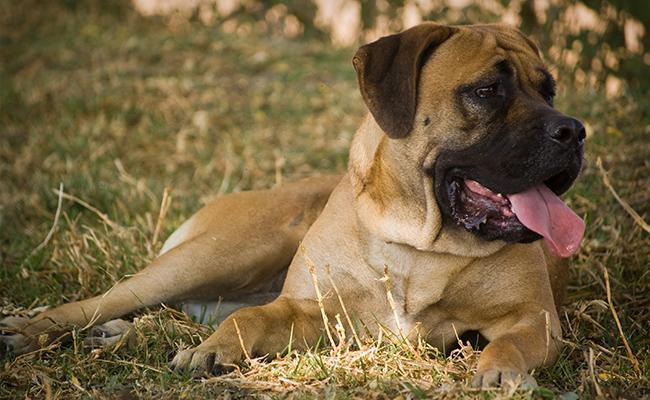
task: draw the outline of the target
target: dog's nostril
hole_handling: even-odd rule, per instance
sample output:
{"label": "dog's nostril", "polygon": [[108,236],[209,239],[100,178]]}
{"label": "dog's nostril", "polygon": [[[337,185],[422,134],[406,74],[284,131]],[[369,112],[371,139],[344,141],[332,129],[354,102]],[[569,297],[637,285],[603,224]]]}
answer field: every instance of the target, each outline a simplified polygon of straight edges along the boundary
{"label": "dog's nostril", "polygon": [[550,136],[555,140],[559,142],[565,143],[571,140],[571,139],[573,135],[573,129],[567,126],[560,126],[551,132]]}
{"label": "dog's nostril", "polygon": [[585,126],[578,120],[571,118],[560,118],[555,121],[549,126],[548,133],[549,137],[555,141],[562,144],[577,143],[582,143],[586,136]]}

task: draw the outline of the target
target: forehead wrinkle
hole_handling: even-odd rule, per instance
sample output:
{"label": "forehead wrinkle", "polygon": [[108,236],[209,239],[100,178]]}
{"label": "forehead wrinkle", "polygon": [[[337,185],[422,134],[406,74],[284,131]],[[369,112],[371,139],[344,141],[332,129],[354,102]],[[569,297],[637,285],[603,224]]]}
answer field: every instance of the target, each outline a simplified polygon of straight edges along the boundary
{"label": "forehead wrinkle", "polygon": [[[477,27],[463,27],[435,52],[425,63],[422,70],[434,70],[439,68],[454,73],[449,75],[447,82],[438,82],[442,86],[452,88],[465,84],[471,84],[498,73],[497,63],[506,61],[510,67],[513,79],[524,92],[537,92],[533,89],[541,78],[538,68],[545,68],[539,57],[516,31],[502,30],[497,26],[488,25]],[[458,44],[463,44],[464,51],[458,52]],[[420,84],[426,84],[423,80]],[[454,65],[453,69],[450,65]]]}
{"label": "forehead wrinkle", "polygon": [[524,53],[535,58],[539,58],[539,53],[537,49],[532,47],[529,39],[524,36],[521,32],[515,30],[509,31],[502,30],[495,33],[494,35],[498,46],[509,52]]}
{"label": "forehead wrinkle", "polygon": [[512,70],[513,78],[518,82],[520,87],[534,86],[538,79],[529,75],[544,67],[544,66],[536,48],[532,47],[528,38],[517,30],[502,26],[492,24],[473,26],[465,32],[474,38],[478,39],[481,44],[480,48],[498,54],[483,63],[490,66],[477,72],[474,76],[483,76],[487,74],[489,69],[494,67],[500,58],[507,60]]}
{"label": "forehead wrinkle", "polygon": [[470,79],[470,83],[471,82],[479,81],[485,78],[488,78],[492,76],[497,76],[504,69],[499,67],[504,61],[507,65],[508,75],[515,76],[516,72],[507,57],[500,55],[496,55],[486,63],[486,68],[480,70]]}
{"label": "forehead wrinkle", "polygon": [[[457,85],[461,85],[474,84],[488,79],[491,77],[497,77],[500,71],[498,65],[504,61],[508,62],[507,58],[501,55],[496,55],[484,62],[484,67],[480,69],[474,71],[470,74],[460,74],[461,78],[457,81]],[[512,74],[514,77],[514,70]]]}
{"label": "forehead wrinkle", "polygon": [[525,85],[535,86],[535,80],[531,75],[531,71],[535,72],[544,67],[537,51],[534,51],[530,44],[525,40],[525,36],[516,30],[514,33],[508,32],[500,32],[496,35],[497,45],[507,53],[509,57],[515,65],[515,70],[520,86],[524,87]]}
{"label": "forehead wrinkle", "polygon": [[530,52],[512,51],[508,52],[509,59],[514,66],[515,74],[515,78],[518,83],[519,88],[526,93],[532,94],[537,92],[537,87],[541,85],[545,78],[544,72],[546,69],[539,58],[537,56],[531,61]]}
{"label": "forehead wrinkle", "polygon": [[481,63],[483,67],[472,72],[464,76],[463,83],[468,83],[476,81],[491,74],[496,74],[498,71],[497,65],[504,61],[508,61],[507,52],[499,46],[496,36],[488,29],[473,29],[465,32],[473,39],[476,40],[476,48],[478,52],[472,55],[472,59]]}
{"label": "forehead wrinkle", "polygon": [[495,63],[506,58],[505,53],[496,46],[496,41],[492,35],[487,35],[472,29],[465,29],[460,30],[438,48],[424,64],[422,71],[431,71],[427,74],[421,74],[427,82],[430,77],[439,76],[444,70],[448,78],[443,82],[438,82],[438,86],[453,88],[458,85],[468,83],[482,76]]}

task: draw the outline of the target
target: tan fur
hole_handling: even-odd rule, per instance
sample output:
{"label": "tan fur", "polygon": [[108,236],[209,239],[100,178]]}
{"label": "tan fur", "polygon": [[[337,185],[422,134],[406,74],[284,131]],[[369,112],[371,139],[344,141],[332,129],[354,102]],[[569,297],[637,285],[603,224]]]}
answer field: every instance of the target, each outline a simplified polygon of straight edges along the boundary
{"label": "tan fur", "polygon": [[[539,77],[534,68],[542,65],[535,48],[518,31],[492,26],[461,28],[438,48],[422,69],[418,89],[418,105],[412,130],[406,138],[389,139],[369,114],[364,120],[351,145],[349,172],[343,176],[312,178],[267,191],[230,194],[200,209],[165,246],[160,256],[135,276],[118,284],[104,295],[54,308],[29,321],[5,320],[6,324],[22,333],[6,340],[20,353],[38,348],[37,336],[47,333],[50,340],[71,325],[100,324],[145,306],[222,298],[245,304],[259,294],[275,293],[286,272],[286,279],[280,295],[272,302],[236,310],[198,347],[180,352],[171,364],[176,368],[210,372],[213,366],[237,362],[243,355],[234,323],[238,325],[248,355],[274,354],[284,349],[293,330],[293,345],[314,344],[324,331],[309,270],[312,261],[322,293],[331,292],[328,269],[354,319],[365,324],[376,335],[379,324],[412,336],[419,334],[434,345],[442,347],[456,342],[456,334],[475,329],[490,341],[479,360],[476,384],[485,386],[526,374],[531,369],[551,362],[556,358],[560,328],[556,307],[566,285],[566,266],[546,254],[541,243],[507,245],[501,241],[486,242],[452,224],[444,224],[433,190],[434,180],[423,169],[432,165],[441,149],[462,149],[478,141],[485,132],[462,133],[465,120],[452,97],[454,89],[478,76],[498,58],[512,60],[522,92],[517,101],[522,112],[535,95],[528,87]],[[390,275],[398,322],[387,300],[383,278],[385,266]],[[337,298],[331,295],[325,299],[326,312],[332,316],[341,311]],[[423,118],[433,121],[424,127]]]}

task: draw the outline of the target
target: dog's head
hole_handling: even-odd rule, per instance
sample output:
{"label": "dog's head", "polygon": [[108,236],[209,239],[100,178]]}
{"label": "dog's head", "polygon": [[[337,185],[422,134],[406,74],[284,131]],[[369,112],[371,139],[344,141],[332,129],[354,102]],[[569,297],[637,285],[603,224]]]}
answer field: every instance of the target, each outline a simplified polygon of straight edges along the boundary
{"label": "dog's head", "polygon": [[[559,256],[573,253],[582,234],[576,221],[557,196],[569,189],[581,169],[585,131],[581,122],[553,109],[554,81],[544,64],[534,43],[517,30],[497,25],[462,26],[454,27],[425,23],[398,34],[382,38],[360,48],[354,58],[361,94],[371,114],[362,125],[353,143],[350,158],[350,174],[357,198],[357,210],[365,225],[386,240],[409,244],[421,249],[447,251],[460,254],[488,253],[508,242],[530,242],[544,236]],[[537,214],[535,208],[546,207]]]}

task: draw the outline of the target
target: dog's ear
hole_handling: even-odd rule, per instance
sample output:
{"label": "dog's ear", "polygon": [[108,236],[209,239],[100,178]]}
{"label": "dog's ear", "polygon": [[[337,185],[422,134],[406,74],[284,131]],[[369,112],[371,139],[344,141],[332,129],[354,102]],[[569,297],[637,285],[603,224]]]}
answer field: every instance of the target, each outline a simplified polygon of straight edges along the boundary
{"label": "dog's ear", "polygon": [[415,114],[417,97],[417,88],[420,69],[433,49],[449,38],[457,28],[430,23],[424,23],[394,35],[387,36],[359,48],[353,59],[353,64],[356,70],[361,93],[364,100],[375,120],[385,133],[392,138],[406,137],[412,128]]}

